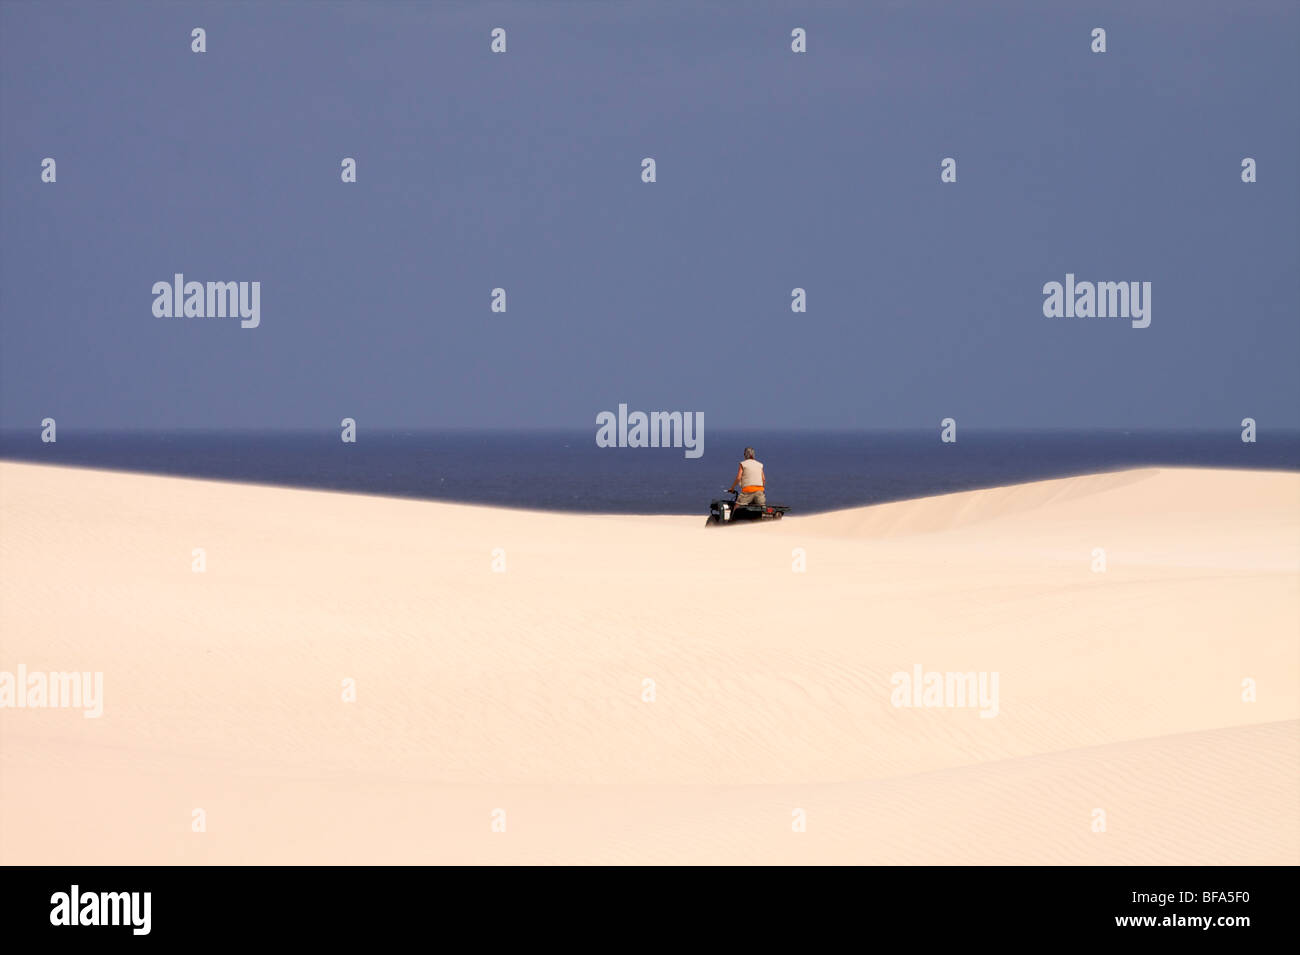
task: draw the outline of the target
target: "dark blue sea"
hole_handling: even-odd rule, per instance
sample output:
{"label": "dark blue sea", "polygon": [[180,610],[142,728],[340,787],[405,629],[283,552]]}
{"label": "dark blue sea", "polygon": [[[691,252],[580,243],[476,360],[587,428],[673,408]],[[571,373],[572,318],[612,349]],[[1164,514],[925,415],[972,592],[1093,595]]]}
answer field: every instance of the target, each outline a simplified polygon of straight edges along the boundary
{"label": "dark blue sea", "polygon": [[80,433],[60,428],[56,444],[43,444],[36,427],[28,431],[0,433],[0,457],[6,459],[426,499],[585,512],[700,514],[731,480],[745,444],[753,444],[767,471],[769,502],[788,504],[795,513],[809,513],[963,490],[1152,465],[1300,470],[1300,432],[1261,433],[1257,444],[1244,444],[1234,429],[1217,432],[960,432],[956,444],[941,444],[936,428],[923,433],[705,432],[704,456],[688,460],[680,449],[598,448],[593,432],[360,432],[356,444],[344,444],[337,433]]}

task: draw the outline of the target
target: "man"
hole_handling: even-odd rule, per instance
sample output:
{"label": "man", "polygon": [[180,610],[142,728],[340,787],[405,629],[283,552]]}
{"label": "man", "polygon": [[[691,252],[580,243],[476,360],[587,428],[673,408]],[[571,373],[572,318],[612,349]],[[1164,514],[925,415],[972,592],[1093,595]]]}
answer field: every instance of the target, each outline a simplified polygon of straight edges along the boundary
{"label": "man", "polygon": [[740,464],[735,478],[727,491],[732,491],[739,483],[740,491],[736,499],[736,505],[754,503],[765,507],[765,473],[762,463],[755,459],[755,453],[753,447],[745,447],[744,458]]}

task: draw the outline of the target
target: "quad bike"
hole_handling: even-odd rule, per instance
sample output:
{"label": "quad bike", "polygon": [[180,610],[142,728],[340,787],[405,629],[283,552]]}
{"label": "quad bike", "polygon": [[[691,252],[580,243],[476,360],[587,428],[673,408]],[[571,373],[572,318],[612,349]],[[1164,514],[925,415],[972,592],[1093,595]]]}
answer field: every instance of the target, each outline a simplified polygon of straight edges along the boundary
{"label": "quad bike", "polygon": [[788,506],[771,504],[761,505],[754,503],[737,505],[736,500],[739,493],[737,489],[728,491],[732,496],[730,500],[718,499],[711,502],[709,516],[706,520],[706,526],[721,526],[758,521],[779,520],[789,510]]}

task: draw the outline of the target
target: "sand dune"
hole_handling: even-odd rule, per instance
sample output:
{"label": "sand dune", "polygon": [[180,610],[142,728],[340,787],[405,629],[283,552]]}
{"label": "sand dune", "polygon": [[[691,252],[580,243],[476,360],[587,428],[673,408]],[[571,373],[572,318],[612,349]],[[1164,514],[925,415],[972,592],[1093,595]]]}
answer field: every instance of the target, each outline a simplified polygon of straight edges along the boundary
{"label": "sand dune", "polygon": [[[1151,468],[991,489],[719,531],[692,518],[561,515],[0,462],[0,671],[103,671],[104,716],[86,720],[77,709],[0,709],[0,863],[475,862],[1300,863],[1300,474]],[[890,677],[920,664],[925,671],[998,673],[997,716],[982,718],[976,707],[895,707]],[[191,831],[193,809],[206,811],[206,832]],[[192,572],[193,548],[205,549],[206,571]],[[506,832],[491,831],[494,809],[505,809]],[[356,702],[341,700],[344,679],[355,680]],[[807,832],[791,831],[795,809],[805,811]]]}

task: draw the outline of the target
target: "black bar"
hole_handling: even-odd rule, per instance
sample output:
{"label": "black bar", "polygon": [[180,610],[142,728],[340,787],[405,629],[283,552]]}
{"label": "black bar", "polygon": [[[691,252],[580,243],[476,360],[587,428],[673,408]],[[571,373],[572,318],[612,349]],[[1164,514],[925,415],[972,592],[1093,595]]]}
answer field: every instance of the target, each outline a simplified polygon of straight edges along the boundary
{"label": "black bar", "polygon": [[[1290,904],[1295,872],[1279,868],[1211,867],[1049,868],[880,868],[818,872],[810,883],[801,872],[759,879],[750,871],[730,872],[723,881],[690,872],[635,871],[603,874],[595,884],[589,872],[509,875],[410,868],[305,868],[11,867],[4,922],[6,941],[140,941],[221,943],[282,938],[336,945],[346,941],[400,942],[414,932],[432,945],[493,942],[524,931],[536,942],[590,940],[604,947],[620,938],[704,939],[726,934],[733,945],[747,937],[769,943],[792,938],[803,948],[831,946],[826,936],[846,932],[855,944],[902,935],[924,945],[947,940],[992,946],[1004,941],[1129,939],[1144,943],[1182,945],[1201,938],[1222,946],[1274,936],[1295,927]],[[137,893],[137,908],[128,909],[120,895],[102,910],[110,917],[116,903],[121,925],[51,924],[70,911],[72,885],[77,885],[82,916],[101,909],[99,893]],[[149,893],[147,935],[143,929],[144,893]]]}

